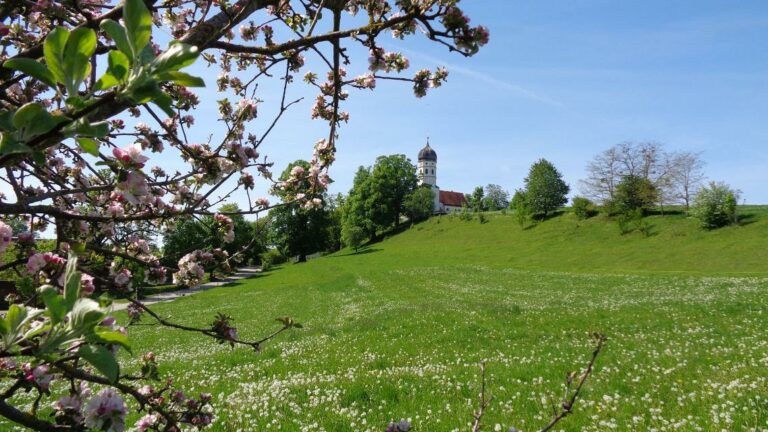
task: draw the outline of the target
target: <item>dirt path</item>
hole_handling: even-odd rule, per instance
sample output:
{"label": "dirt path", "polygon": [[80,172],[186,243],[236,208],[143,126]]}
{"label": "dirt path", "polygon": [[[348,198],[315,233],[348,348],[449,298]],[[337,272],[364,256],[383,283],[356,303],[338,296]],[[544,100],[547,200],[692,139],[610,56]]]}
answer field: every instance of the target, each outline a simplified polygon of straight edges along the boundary
{"label": "dirt path", "polygon": [[[235,281],[252,277],[259,273],[261,269],[254,267],[246,267],[238,269],[236,273],[222,280],[218,281],[205,283],[193,288],[189,288],[155,295],[143,299],[142,302],[147,305],[164,302],[169,302],[181,297],[187,296],[213,288],[222,286]],[[126,309],[129,303],[113,304],[112,309],[115,311]]]}

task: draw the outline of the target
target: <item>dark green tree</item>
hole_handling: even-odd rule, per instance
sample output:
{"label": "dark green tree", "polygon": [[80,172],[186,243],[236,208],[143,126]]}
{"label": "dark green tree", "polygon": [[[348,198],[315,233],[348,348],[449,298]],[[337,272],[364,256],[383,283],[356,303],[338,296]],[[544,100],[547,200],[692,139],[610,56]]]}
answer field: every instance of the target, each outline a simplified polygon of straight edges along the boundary
{"label": "dark green tree", "polygon": [[531,218],[532,213],[526,192],[520,189],[517,189],[510,202],[509,207],[514,212],[514,216],[516,220],[523,229],[526,225]]}
{"label": "dark green tree", "polygon": [[528,176],[525,179],[525,192],[530,209],[533,214],[541,214],[545,217],[551,212],[564,205],[567,201],[567,195],[570,189],[568,185],[563,181],[561,173],[556,169],[552,163],[544,159],[540,159],[531,166]]}
{"label": "dark green tree", "polygon": [[342,228],[341,234],[342,236],[342,241],[345,246],[353,248],[356,253],[364,243],[366,239],[366,234],[364,230],[360,227],[355,225],[349,224],[345,224]]}
{"label": "dark green tree", "polygon": [[482,206],[485,211],[496,211],[507,208],[509,205],[509,193],[499,185],[493,184],[487,184],[484,191],[484,196],[482,199]]}
{"label": "dark green tree", "polygon": [[370,182],[374,194],[372,220],[379,228],[386,228],[392,225],[398,226],[404,209],[405,198],[416,188],[417,184],[416,168],[405,155],[399,154],[378,157],[371,172]]}
{"label": "dark green tree", "polygon": [[370,239],[375,239],[379,232],[383,232],[399,224],[401,215],[405,213],[405,199],[417,186],[416,168],[404,155],[379,156],[372,168],[360,167],[356,173],[354,183],[346,202],[343,214],[342,225],[351,225],[360,227]]}
{"label": "dark green tree", "polygon": [[[329,234],[328,227],[330,223],[330,213],[323,208],[305,209],[300,203],[289,203],[272,209],[269,214],[272,222],[272,240],[285,256],[296,256],[299,262],[305,262],[309,254],[325,250],[329,242]],[[292,169],[296,166],[302,166],[307,172],[310,168],[310,164],[302,160],[297,160],[289,165],[280,176],[280,181],[285,181],[290,177]],[[310,186],[308,180],[304,190],[309,190]],[[322,196],[323,205],[327,202],[327,197]],[[282,199],[286,198],[278,194]]]}
{"label": "dark green tree", "polygon": [[367,238],[371,239],[375,238],[376,232],[376,227],[373,221],[373,205],[376,198],[373,194],[370,168],[360,166],[357,171],[353,182],[353,186],[348,196],[342,211],[342,227],[351,226],[359,227],[364,233]]}
{"label": "dark green tree", "polygon": [[175,267],[182,256],[197,249],[205,249],[206,244],[210,237],[210,233],[204,224],[196,218],[187,215],[187,217],[179,218],[177,222],[163,233],[163,256],[161,263],[166,266]]}
{"label": "dark green tree", "polygon": [[417,188],[406,197],[404,206],[406,215],[412,223],[419,222],[428,219],[432,214],[434,210],[435,193],[430,186],[423,186]]}
{"label": "dark green tree", "polygon": [[342,227],[343,215],[346,198],[341,194],[336,194],[338,195],[328,197],[325,209],[329,214],[329,224],[327,228],[328,232],[328,244],[327,249],[332,252],[340,250],[342,247]]}
{"label": "dark green tree", "polygon": [[477,212],[484,211],[484,201],[483,203],[484,195],[484,190],[482,186],[477,186],[471,194],[465,194],[466,199],[469,207],[473,212]]}
{"label": "dark green tree", "polygon": [[649,179],[639,176],[633,175],[629,175],[623,177],[617,186],[611,206],[614,212],[622,214],[626,214],[639,211],[642,214],[646,214],[658,201],[658,189]]}

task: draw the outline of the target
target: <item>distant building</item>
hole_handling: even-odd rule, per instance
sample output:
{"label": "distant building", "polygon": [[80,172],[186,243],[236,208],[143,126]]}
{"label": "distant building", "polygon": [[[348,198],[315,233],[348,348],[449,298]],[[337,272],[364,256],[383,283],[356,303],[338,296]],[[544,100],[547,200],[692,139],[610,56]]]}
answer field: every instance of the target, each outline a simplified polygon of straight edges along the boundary
{"label": "distant building", "polygon": [[431,147],[428,140],[426,146],[418,153],[418,163],[417,172],[419,185],[429,185],[435,193],[434,214],[444,214],[459,211],[465,206],[467,206],[467,202],[464,194],[459,192],[451,191],[443,191],[439,189],[436,182],[437,160],[436,152]]}

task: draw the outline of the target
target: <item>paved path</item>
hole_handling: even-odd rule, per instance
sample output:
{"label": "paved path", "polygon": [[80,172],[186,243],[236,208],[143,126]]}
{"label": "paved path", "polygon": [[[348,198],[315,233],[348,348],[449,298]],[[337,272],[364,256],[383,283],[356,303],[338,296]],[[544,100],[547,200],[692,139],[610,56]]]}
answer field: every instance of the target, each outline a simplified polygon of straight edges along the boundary
{"label": "paved path", "polygon": [[[180,289],[180,290],[153,295],[142,300],[142,303],[149,305],[157,303],[172,301],[180,297],[191,295],[213,288],[222,286],[235,281],[252,277],[258,274],[261,270],[256,267],[246,267],[238,269],[236,273],[222,280],[205,283],[193,288]],[[117,303],[112,306],[114,311],[126,309],[129,303]]]}

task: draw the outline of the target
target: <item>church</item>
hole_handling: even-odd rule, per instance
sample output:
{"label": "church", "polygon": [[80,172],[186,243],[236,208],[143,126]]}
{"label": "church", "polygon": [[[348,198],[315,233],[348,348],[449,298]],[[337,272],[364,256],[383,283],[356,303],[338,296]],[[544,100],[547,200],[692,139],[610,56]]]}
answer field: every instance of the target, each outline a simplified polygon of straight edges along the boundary
{"label": "church", "polygon": [[422,148],[418,155],[418,163],[417,172],[419,185],[426,185],[431,187],[434,192],[435,198],[433,214],[446,214],[461,211],[463,207],[467,206],[467,202],[464,194],[460,192],[439,190],[436,180],[436,172],[437,156],[427,140],[426,146]]}

